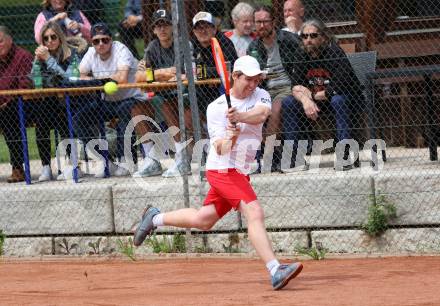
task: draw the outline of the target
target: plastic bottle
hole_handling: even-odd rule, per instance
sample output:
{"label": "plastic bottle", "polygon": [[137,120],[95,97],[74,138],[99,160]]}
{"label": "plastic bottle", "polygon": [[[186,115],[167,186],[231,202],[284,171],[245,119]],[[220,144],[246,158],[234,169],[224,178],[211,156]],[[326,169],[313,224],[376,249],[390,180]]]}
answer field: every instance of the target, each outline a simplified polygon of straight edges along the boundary
{"label": "plastic bottle", "polygon": [[[65,25],[68,30],[68,25],[73,21],[69,18],[67,17],[65,17],[64,22]],[[76,35],[80,33],[80,29],[78,28],[76,29],[69,29],[70,32],[74,35]]]}
{"label": "plastic bottle", "polygon": [[34,88],[39,89],[43,88],[43,80],[41,72],[41,66],[39,60],[34,60],[33,64],[32,73],[32,79],[34,84]]}
{"label": "plastic bottle", "polygon": [[[191,61],[191,67],[193,75],[194,81],[198,80],[197,79],[197,68],[196,63],[194,58],[192,56]],[[184,64],[186,75],[188,78],[189,74],[189,73],[185,63]]]}
{"label": "plastic bottle", "polygon": [[261,66],[261,63],[259,53],[257,49],[252,49],[250,52],[250,56],[254,57],[260,64]]}
{"label": "plastic bottle", "polygon": [[78,58],[76,54],[73,55],[72,65],[72,69],[71,74],[69,78],[70,81],[76,81],[80,79],[80,74],[79,67]]}

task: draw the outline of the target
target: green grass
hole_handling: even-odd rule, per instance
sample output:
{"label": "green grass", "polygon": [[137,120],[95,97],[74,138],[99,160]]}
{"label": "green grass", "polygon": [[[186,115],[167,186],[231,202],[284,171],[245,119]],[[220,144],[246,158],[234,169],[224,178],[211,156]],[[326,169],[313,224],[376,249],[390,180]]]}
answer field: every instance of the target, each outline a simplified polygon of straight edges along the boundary
{"label": "green grass", "polygon": [[[32,127],[27,129],[28,146],[29,158],[31,160],[36,160],[40,159],[37,148],[36,143],[36,141],[35,128]],[[0,135],[0,163],[5,163],[9,162],[9,152],[5,141],[3,135]],[[51,156],[54,157],[55,155],[55,146],[54,139],[55,139],[53,130],[52,132],[51,130]]]}

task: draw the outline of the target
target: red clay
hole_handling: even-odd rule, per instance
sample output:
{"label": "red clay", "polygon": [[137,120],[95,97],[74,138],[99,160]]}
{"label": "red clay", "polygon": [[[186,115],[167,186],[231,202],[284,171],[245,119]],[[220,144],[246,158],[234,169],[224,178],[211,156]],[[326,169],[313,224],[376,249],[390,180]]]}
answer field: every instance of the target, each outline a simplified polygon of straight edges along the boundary
{"label": "red clay", "polygon": [[0,262],[0,305],[256,305],[355,306],[359,305],[374,306],[436,306],[440,305],[440,257],[394,257],[390,258],[358,259],[329,259],[321,261],[304,261],[304,270],[283,289],[279,291],[272,290],[265,267],[260,261],[251,259],[215,259],[211,258],[187,259],[144,260],[133,262],[118,260],[81,261],[76,260],[38,261],[8,261]]}

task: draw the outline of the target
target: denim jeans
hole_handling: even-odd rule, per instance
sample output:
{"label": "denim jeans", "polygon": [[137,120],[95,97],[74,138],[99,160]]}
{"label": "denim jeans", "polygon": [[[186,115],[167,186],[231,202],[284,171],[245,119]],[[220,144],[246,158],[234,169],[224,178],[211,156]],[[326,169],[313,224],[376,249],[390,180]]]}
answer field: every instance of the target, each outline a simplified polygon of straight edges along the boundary
{"label": "denim jeans", "polygon": [[[296,154],[298,147],[298,141],[303,140],[309,140],[307,151],[310,151],[311,147],[309,132],[311,120],[306,117],[302,104],[291,95],[283,100],[282,109],[282,127],[284,139],[287,140],[293,141],[293,152],[292,159],[293,161],[302,162],[301,160],[296,159]],[[318,106],[321,110],[318,115],[328,112],[333,113],[336,121],[336,135],[337,141],[348,139],[350,139],[350,126],[349,109],[346,97],[339,95],[335,95],[328,101],[318,102]]]}
{"label": "denim jeans", "polygon": [[[85,144],[92,139],[96,138],[99,133],[99,127],[103,125],[104,122],[116,117],[119,119],[116,129],[117,133],[117,158],[120,159],[124,154],[124,136],[126,128],[131,118],[131,110],[134,105],[139,102],[138,100],[131,98],[113,102],[103,101],[97,99],[90,102],[79,110],[73,117],[73,122],[75,133]],[[131,136],[131,145],[136,141],[134,132]],[[134,159],[136,155],[133,146],[131,146],[132,152]]]}

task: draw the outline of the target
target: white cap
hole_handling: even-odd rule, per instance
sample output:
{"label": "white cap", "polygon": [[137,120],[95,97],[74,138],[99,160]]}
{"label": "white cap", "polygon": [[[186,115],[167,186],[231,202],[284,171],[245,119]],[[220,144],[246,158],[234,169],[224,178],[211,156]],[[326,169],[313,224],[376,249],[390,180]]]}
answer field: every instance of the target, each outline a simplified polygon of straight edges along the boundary
{"label": "white cap", "polygon": [[252,77],[261,74],[265,74],[265,71],[262,71],[258,62],[254,57],[247,55],[239,57],[236,61],[235,60],[233,71],[236,72],[236,71],[240,71],[247,76]]}
{"label": "white cap", "polygon": [[212,14],[208,13],[210,12],[206,12],[200,11],[202,12],[198,12],[194,17],[192,21],[193,21],[193,26],[195,26],[197,22],[201,21],[205,21],[214,25],[214,22]]}

